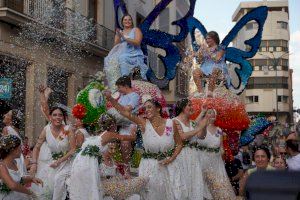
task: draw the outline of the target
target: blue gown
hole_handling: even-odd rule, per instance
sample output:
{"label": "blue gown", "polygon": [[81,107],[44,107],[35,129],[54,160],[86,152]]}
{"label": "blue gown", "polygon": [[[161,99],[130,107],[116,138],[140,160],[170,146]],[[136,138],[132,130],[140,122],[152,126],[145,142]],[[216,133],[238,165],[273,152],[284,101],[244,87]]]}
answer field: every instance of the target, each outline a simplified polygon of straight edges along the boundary
{"label": "blue gown", "polygon": [[[108,82],[108,86],[112,91],[116,90],[115,81],[120,77],[125,75],[129,75],[136,66],[140,69],[141,77],[147,81],[146,74],[148,70],[148,66],[144,62],[145,57],[140,47],[141,46],[135,46],[128,43],[122,38],[120,43],[114,46],[114,47],[107,56],[104,61],[104,70]],[[133,39],[135,38],[135,28],[133,28],[126,37]]]}
{"label": "blue gown", "polygon": [[228,87],[230,83],[230,78],[226,62],[225,61],[225,53],[223,56],[220,61],[216,61],[211,58],[212,56],[216,56],[217,52],[223,49],[220,46],[214,50],[210,52],[211,54],[210,56],[206,51],[202,51],[203,59],[203,61],[201,65],[200,66],[200,70],[207,76],[211,75],[214,69],[218,69],[221,70],[227,85]]}

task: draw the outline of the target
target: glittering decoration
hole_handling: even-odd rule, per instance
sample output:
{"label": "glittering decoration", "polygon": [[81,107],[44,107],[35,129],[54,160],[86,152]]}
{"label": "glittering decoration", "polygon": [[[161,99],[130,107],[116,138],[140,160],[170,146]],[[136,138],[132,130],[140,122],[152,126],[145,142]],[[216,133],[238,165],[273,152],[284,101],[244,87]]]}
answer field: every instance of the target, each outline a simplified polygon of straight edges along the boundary
{"label": "glittering decoration", "polygon": [[[253,57],[257,52],[259,48],[261,41],[262,33],[264,24],[268,14],[268,10],[266,6],[261,6],[253,9],[241,18],[225,38],[221,43],[221,46],[225,47],[226,52],[225,57],[226,61],[230,61],[230,62],[238,64],[241,68],[235,68],[235,71],[240,81],[238,87],[235,87],[232,83],[229,87],[230,90],[237,94],[241,94],[245,88],[248,82],[248,80],[251,75],[253,70],[251,64],[246,59]],[[255,36],[243,43],[251,47],[249,51],[243,51],[239,49],[232,47],[227,47],[236,37],[239,32],[248,22],[253,20],[258,23],[258,30]],[[195,34],[195,30],[198,29],[202,34],[205,38],[207,31],[201,22],[193,17],[188,18],[189,31],[192,37],[193,45],[195,51],[197,51],[199,47],[196,42]]]}
{"label": "glittering decoration", "polygon": [[259,117],[254,119],[253,119],[249,128],[245,130],[241,133],[240,142],[240,146],[244,146],[250,143],[254,140],[256,135],[263,133],[266,129],[272,125],[272,123],[268,121],[265,117]]}
{"label": "glittering decoration", "polygon": [[233,200],[237,198],[234,192],[229,180],[227,176],[223,176],[217,173],[216,172],[216,171],[209,169],[205,169],[203,174],[204,176],[204,178],[208,185],[208,187],[210,191],[214,200]]}
{"label": "glittering decoration", "polygon": [[249,125],[250,121],[247,113],[245,109],[245,105],[239,100],[236,95],[230,95],[226,92],[225,94],[220,92],[221,93],[215,93],[215,97],[211,98],[192,98],[191,100],[194,111],[194,113],[191,117],[192,120],[196,119],[199,114],[200,114],[201,110],[204,105],[217,111],[217,113],[215,125],[219,127],[226,132],[229,131],[235,131],[242,130],[246,129]]}
{"label": "glittering decoration", "polygon": [[102,113],[106,112],[106,108],[105,101],[103,97],[102,92],[105,88],[102,82],[96,81],[94,81],[89,84],[82,90],[78,93],[77,97],[76,102],[84,106],[87,112],[84,118],[82,118],[84,124],[92,124],[96,123],[99,117]]}
{"label": "glittering decoration", "polygon": [[[132,81],[132,86],[135,92],[139,94],[141,98],[140,99],[140,105],[143,105],[144,102],[150,98],[155,100],[159,102],[161,105],[163,109],[163,114],[164,116],[168,116],[168,115],[165,111],[167,104],[165,99],[164,96],[159,88],[155,85],[151,83],[137,80],[133,80],[135,81]],[[141,109],[140,112],[142,112]]]}
{"label": "glittering decoration", "polygon": [[84,106],[81,104],[77,104],[73,107],[72,112],[73,116],[76,118],[80,119],[84,118],[86,114],[86,110]]}
{"label": "glittering decoration", "polygon": [[102,185],[106,196],[110,196],[114,199],[118,200],[125,199],[131,196],[131,195],[139,193],[147,184],[149,180],[149,178],[143,177],[138,177],[130,179],[124,179],[120,177],[113,177],[113,178],[106,180],[102,181]]}

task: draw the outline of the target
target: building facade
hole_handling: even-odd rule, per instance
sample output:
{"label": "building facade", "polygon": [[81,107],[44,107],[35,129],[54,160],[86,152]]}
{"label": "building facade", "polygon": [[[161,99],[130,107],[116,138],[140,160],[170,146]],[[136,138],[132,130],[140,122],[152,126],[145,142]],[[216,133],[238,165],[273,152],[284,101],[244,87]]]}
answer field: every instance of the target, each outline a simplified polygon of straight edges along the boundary
{"label": "building facade", "polygon": [[102,69],[104,59],[113,45],[114,33],[113,29],[114,25],[109,20],[109,15],[113,9],[113,5],[111,0],[92,0],[88,1],[70,0],[0,0],[0,80],[9,80],[12,84],[0,86],[10,88],[11,92],[11,98],[3,98],[0,100],[1,112],[1,118],[8,108],[14,108],[21,111],[21,130],[29,139],[32,145],[45,125],[46,121],[41,112],[39,102],[39,95],[38,86],[42,84],[50,86],[54,91],[50,98],[50,103],[59,102],[70,107],[74,105],[77,92],[83,88],[88,82],[90,76]]}
{"label": "building facade", "polygon": [[[249,59],[253,67],[253,71],[245,91],[243,92],[242,97],[246,104],[246,109],[249,114],[255,115],[261,113],[267,116],[273,116],[277,117],[278,121],[282,123],[293,123],[293,109],[292,86],[292,70],[289,65],[289,42],[290,38],[289,23],[289,14],[288,1],[262,1],[258,2],[241,2],[232,17],[232,21],[236,22],[250,10],[259,6],[268,6],[268,16],[265,23],[263,32],[262,41],[258,52],[253,58]],[[250,21],[239,33],[232,45],[241,49],[247,50],[249,47],[244,44],[244,41],[253,37],[256,33],[258,25],[255,21]],[[232,67],[232,73],[234,67]]]}

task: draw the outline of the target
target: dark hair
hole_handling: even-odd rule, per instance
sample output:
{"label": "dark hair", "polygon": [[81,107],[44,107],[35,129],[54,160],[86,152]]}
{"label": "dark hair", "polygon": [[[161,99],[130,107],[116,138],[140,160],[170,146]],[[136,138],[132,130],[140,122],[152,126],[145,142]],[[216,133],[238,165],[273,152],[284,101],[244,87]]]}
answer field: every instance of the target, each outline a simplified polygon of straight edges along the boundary
{"label": "dark hair", "polygon": [[21,121],[21,117],[19,116],[18,115],[19,111],[17,109],[13,109],[11,110],[12,112],[12,125],[18,129],[20,128]]}
{"label": "dark hair", "polygon": [[14,150],[21,145],[21,139],[14,135],[8,135],[0,138],[0,158],[1,160],[5,158]]}
{"label": "dark hair", "polygon": [[119,86],[129,86],[127,87],[132,88],[131,80],[129,76],[124,76],[120,77],[116,82],[116,85]]}
{"label": "dark hair", "polygon": [[286,148],[290,148],[291,150],[295,152],[299,152],[298,145],[299,147],[299,144],[297,140],[289,139],[286,141]]}
{"label": "dark hair", "polygon": [[64,111],[61,107],[55,106],[51,108],[49,112],[50,115],[52,115],[52,113],[56,110],[60,110],[62,112],[63,116],[63,120],[66,125],[66,121],[67,115],[65,111],[65,109]]}
{"label": "dark hair", "polygon": [[156,100],[152,99],[148,99],[145,103],[149,102],[152,103],[155,107],[160,109],[159,112],[160,116],[162,116],[162,107],[160,103]]}
{"label": "dark hair", "polygon": [[123,21],[125,17],[129,16],[131,18],[132,22],[132,27],[134,27],[133,20],[132,16],[131,15],[127,13],[126,15],[125,13],[121,19],[121,24],[124,29]]}
{"label": "dark hair", "polygon": [[220,43],[220,41],[218,33],[214,31],[211,31],[207,33],[206,38],[208,36],[213,39],[216,43],[218,46]]}
{"label": "dark hair", "polygon": [[265,152],[267,156],[267,157],[270,161],[271,157],[271,154],[269,150],[266,146],[257,146],[259,147],[255,147],[253,150],[253,161],[255,157],[255,153],[259,150],[261,150]]}
{"label": "dark hair", "polygon": [[182,99],[176,102],[176,106],[175,111],[177,117],[182,111],[183,113],[183,111],[190,101],[189,99],[185,98]]}
{"label": "dark hair", "polygon": [[105,113],[101,115],[98,120],[99,130],[101,132],[107,131],[114,125],[116,125],[116,119],[110,115]]}

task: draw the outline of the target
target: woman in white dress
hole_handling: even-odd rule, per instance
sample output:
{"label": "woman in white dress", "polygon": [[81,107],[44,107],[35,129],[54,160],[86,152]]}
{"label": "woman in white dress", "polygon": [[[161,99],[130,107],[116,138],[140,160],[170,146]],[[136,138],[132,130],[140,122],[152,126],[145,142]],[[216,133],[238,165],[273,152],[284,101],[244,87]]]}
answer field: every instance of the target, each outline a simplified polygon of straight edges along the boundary
{"label": "woman in white dress", "polygon": [[[42,144],[46,141],[51,152],[52,157],[53,161],[49,166],[54,169],[53,180],[54,184],[53,195],[52,200],[64,200],[67,194],[66,187],[66,180],[70,173],[72,161],[72,157],[75,151],[76,147],[76,143],[74,135],[70,127],[63,124],[63,120],[65,120],[65,115],[63,110],[59,107],[55,107],[50,110],[50,118],[51,124],[44,129],[40,135],[36,144],[33,151],[33,161],[36,163]],[[36,171],[37,165],[33,165],[31,171]]]}
{"label": "woman in white dress", "polygon": [[185,182],[186,188],[186,195],[181,199],[203,199],[203,184],[202,169],[200,160],[198,155],[197,144],[197,140],[200,138],[204,139],[206,134],[205,130],[208,123],[208,119],[202,114],[206,111],[204,110],[195,121],[191,121],[189,117],[193,114],[193,110],[191,101],[185,98],[180,100],[176,104],[176,115],[177,117],[172,120],[177,124],[181,138],[184,143],[184,147],[181,152],[176,159],[181,162],[181,167],[183,178]]}
{"label": "woman in white dress", "polygon": [[198,154],[202,166],[204,179],[205,180],[204,185],[204,197],[207,199],[235,199],[236,197],[227,175],[225,168],[224,162],[222,159],[222,140],[224,132],[218,127],[214,125],[216,118],[217,112],[213,109],[208,109],[205,115],[209,118],[209,123],[206,129],[206,135],[205,139],[197,139],[198,145]]}
{"label": "woman in white dress", "polygon": [[18,167],[15,160],[16,158],[20,157],[21,151],[21,140],[16,136],[12,135],[9,135],[1,137],[0,142],[0,195],[0,199],[7,200],[24,200],[33,198],[35,195],[33,192],[25,187],[24,184],[31,183],[42,184],[42,180],[28,176],[22,176]]}
{"label": "woman in white dress", "polygon": [[[22,143],[22,139],[19,133],[20,116],[18,116],[19,111],[14,109],[9,111],[4,115],[3,122],[5,125],[4,129],[3,127],[3,132],[2,134],[3,136],[8,135],[13,135],[17,137],[21,140],[21,144]],[[26,168],[24,155],[21,153],[20,157],[16,159],[17,164],[20,171],[21,175],[25,175],[27,174],[27,170]]]}
{"label": "woman in white dress", "polygon": [[121,114],[141,127],[143,134],[142,134],[145,151],[139,167],[139,176],[149,177],[149,182],[147,186],[147,191],[142,194],[142,198],[148,200],[164,200],[181,199],[181,193],[176,193],[182,189],[180,188],[185,188],[184,184],[181,179],[180,169],[180,165],[175,159],[180,152],[183,145],[176,126],[173,125],[173,121],[170,119],[163,119],[161,116],[161,105],[156,101],[152,100],[148,100],[144,103],[145,111],[145,118],[135,116],[118,103],[111,95],[108,91],[104,93],[106,97]]}
{"label": "woman in white dress", "polygon": [[70,183],[70,199],[75,200],[89,199],[90,200],[102,200],[104,195],[103,189],[101,185],[100,177],[99,172],[99,162],[101,162],[102,158],[101,154],[107,151],[108,146],[106,145],[110,142],[115,140],[134,141],[136,137],[135,134],[131,135],[120,135],[116,133],[117,128],[116,127],[115,119],[106,114],[102,114],[99,120],[99,124],[101,128],[100,135],[93,137],[87,138],[83,144],[82,149],[77,155],[73,163],[71,172]]}

